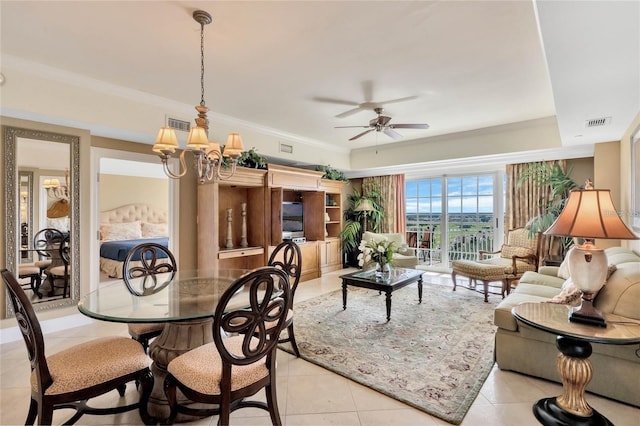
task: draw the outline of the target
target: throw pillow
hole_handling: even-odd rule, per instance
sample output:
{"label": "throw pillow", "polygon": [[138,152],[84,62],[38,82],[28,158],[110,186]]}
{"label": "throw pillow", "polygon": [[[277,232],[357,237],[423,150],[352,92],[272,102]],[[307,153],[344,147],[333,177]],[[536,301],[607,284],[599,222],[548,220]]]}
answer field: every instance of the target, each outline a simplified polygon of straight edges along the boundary
{"label": "throw pillow", "polygon": [[573,250],[573,246],[567,252],[564,259],[561,264],[558,270],[557,276],[560,278],[568,279],[570,276],[570,274],[568,260],[570,254]]}
{"label": "throw pillow", "polygon": [[138,239],[142,238],[141,223],[140,221],[136,221],[132,222],[107,224],[100,225],[100,229],[101,238],[103,241],[116,240],[123,240]]}
{"label": "throw pillow", "polygon": [[515,256],[525,257],[533,254],[533,252],[530,248],[506,245],[503,245],[501,251],[501,257],[504,258],[510,259]]}
{"label": "throw pillow", "polygon": [[165,223],[156,223],[142,222],[141,224],[142,238],[151,238],[168,237],[168,225]]}
{"label": "throw pillow", "polygon": [[580,305],[581,301],[581,291],[576,287],[571,278],[568,278],[563,284],[562,288],[560,293],[548,301],[552,303],[563,304],[567,304],[572,306],[576,306]]}

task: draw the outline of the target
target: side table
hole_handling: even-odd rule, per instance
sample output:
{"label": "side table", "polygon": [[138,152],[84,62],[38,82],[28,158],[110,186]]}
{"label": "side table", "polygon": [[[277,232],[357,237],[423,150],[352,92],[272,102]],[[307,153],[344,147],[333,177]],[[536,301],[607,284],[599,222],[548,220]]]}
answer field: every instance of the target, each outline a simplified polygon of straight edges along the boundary
{"label": "side table", "polygon": [[562,256],[548,256],[543,259],[543,262],[544,266],[559,266],[561,265],[563,260]]}
{"label": "side table", "polygon": [[605,314],[608,327],[604,328],[568,321],[569,308],[566,304],[542,303],[524,303],[514,307],[511,312],[517,320],[532,327],[558,335],[556,343],[560,353],[556,363],[563,385],[562,396],[541,399],[533,407],[534,414],[540,423],[547,426],[574,425],[613,425],[608,419],[588,405],[584,397],[585,389],[592,377],[592,366],[589,358],[592,352],[591,343],[621,345],[636,344],[640,343],[640,323],[626,318],[611,314]]}

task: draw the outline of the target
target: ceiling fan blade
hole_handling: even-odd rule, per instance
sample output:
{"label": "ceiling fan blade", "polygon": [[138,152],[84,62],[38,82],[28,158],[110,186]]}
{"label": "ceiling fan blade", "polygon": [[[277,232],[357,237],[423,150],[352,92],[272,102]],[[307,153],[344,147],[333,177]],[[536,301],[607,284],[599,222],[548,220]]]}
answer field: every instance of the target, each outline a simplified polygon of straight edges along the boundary
{"label": "ceiling fan blade", "polygon": [[363,132],[349,139],[349,141],[352,141],[361,137],[362,136],[366,135],[368,133],[373,131],[375,129],[370,129]]}
{"label": "ceiling fan blade", "polygon": [[380,104],[384,105],[393,103],[397,103],[407,101],[414,100],[419,98],[419,96],[407,96],[409,97],[405,97],[379,102]]}
{"label": "ceiling fan blade", "polygon": [[334,128],[369,128],[373,126],[364,126],[360,125],[358,126],[334,126]]}
{"label": "ceiling fan blade", "polygon": [[344,118],[352,115],[363,110],[361,107],[357,107],[352,109],[336,115],[335,117],[338,118]]}
{"label": "ceiling fan blade", "polygon": [[428,129],[430,125],[426,124],[393,124],[388,127],[394,128],[415,129]]}
{"label": "ceiling fan blade", "polygon": [[337,104],[343,105],[354,106],[356,107],[360,105],[358,104],[360,103],[351,101],[339,99],[322,97],[313,97],[312,99],[315,101],[319,102]]}
{"label": "ceiling fan blade", "polygon": [[402,135],[390,128],[389,127],[385,127],[383,130],[384,133],[388,136],[394,139],[401,139],[402,137]]}

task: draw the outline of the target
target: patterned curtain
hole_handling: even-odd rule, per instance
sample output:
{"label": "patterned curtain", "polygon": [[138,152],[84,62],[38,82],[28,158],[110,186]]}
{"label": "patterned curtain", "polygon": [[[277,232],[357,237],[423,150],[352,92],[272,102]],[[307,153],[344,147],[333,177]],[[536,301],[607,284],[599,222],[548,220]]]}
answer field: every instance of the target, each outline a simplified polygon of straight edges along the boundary
{"label": "patterned curtain", "polygon": [[378,187],[382,198],[381,203],[385,214],[380,226],[379,232],[385,233],[394,232],[404,232],[406,218],[405,217],[405,198],[404,175],[388,175],[386,176],[365,177],[363,180],[363,186],[369,183],[375,183]]}
{"label": "patterned curtain", "polygon": [[[506,165],[507,183],[505,221],[505,233],[511,229],[523,227],[527,224],[530,219],[543,213],[543,208],[547,205],[551,198],[552,189],[549,185],[541,187],[530,178],[519,184],[520,176],[534,163],[520,163]],[[561,244],[559,239],[555,237],[542,235],[541,244],[541,258],[543,259],[549,255],[559,254],[561,251]],[[563,171],[566,171],[566,161],[564,160],[545,162],[550,165],[559,165]]]}

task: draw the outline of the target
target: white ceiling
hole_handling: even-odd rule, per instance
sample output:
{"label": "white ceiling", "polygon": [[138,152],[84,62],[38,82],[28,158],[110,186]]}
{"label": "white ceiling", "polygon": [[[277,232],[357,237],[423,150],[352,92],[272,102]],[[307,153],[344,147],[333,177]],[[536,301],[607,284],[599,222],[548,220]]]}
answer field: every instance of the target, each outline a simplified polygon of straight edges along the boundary
{"label": "white ceiling", "polygon": [[[365,125],[376,114],[365,108],[343,118],[335,117],[364,102],[371,110],[375,103],[409,97],[407,101],[382,104],[393,123],[429,123],[429,130],[397,130],[405,137],[397,143],[414,139],[427,141],[431,137],[557,115],[560,136],[565,147],[619,139],[640,109],[640,3],[636,1],[567,1],[506,1],[220,1],[75,1],[1,1],[1,55],[5,65],[23,61],[93,79],[95,84],[115,85],[130,94],[154,95],[173,103],[196,105],[200,99],[200,27],[190,16],[196,8],[211,12],[215,22],[205,27],[205,99],[213,117],[225,117],[330,147],[361,148],[395,141],[375,131],[351,143],[346,140],[365,129],[335,129],[334,126]],[[149,136],[131,132],[120,121],[116,129],[111,123],[87,124],[94,134],[152,143],[157,122],[148,122]],[[585,120],[612,116],[610,125],[585,129]],[[20,115],[8,105],[2,105],[4,114]],[[4,85],[11,84],[11,75],[5,72]],[[100,99],[91,108],[100,114]]]}

